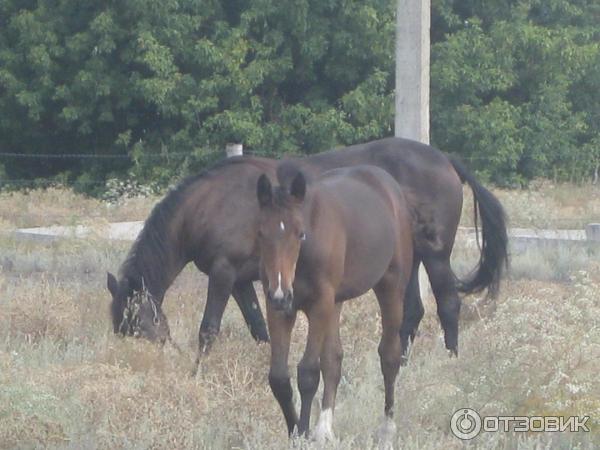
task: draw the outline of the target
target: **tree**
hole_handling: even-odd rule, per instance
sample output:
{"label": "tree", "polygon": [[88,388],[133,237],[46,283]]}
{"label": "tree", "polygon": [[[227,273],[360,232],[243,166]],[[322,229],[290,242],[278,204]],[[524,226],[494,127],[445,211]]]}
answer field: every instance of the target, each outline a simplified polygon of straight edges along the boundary
{"label": "tree", "polygon": [[589,176],[598,163],[598,141],[600,130],[597,119],[598,89],[592,90],[600,80],[599,72],[593,70],[600,54],[600,6],[592,0],[565,1],[561,0],[542,1],[532,0],[484,2],[440,0],[434,3],[436,41],[432,49],[432,133],[434,142],[442,148],[462,155],[483,174],[499,184],[522,184],[532,177],[549,176],[559,179],[579,180]]}
{"label": "tree", "polygon": [[246,147],[263,154],[298,153],[324,150],[332,146],[380,137],[391,129],[391,87],[393,7],[389,2],[311,1],[165,1],[135,0],[101,2],[40,0],[26,5],[12,1],[3,1],[0,11],[5,20],[0,39],[2,67],[0,85],[3,92],[0,107],[0,147],[19,153],[75,153],[131,155],[132,165],[125,159],[47,160],[32,166],[30,161],[8,161],[15,177],[57,175],[91,186],[107,176],[127,170],[138,179],[168,181],[183,169],[193,170],[207,163],[229,141],[243,142]]}
{"label": "tree", "polygon": [[[167,184],[180,175],[199,169],[219,156],[226,142],[237,141],[256,154],[308,153],[393,135],[394,18],[396,1],[390,0],[139,0],[0,0],[0,153],[15,153],[21,157],[0,156],[0,177],[16,179],[54,178],[91,193],[103,189],[106,178],[131,176],[139,182]],[[596,0],[436,0],[432,1],[431,134],[434,145],[461,156],[483,176],[501,185],[520,185],[539,175],[574,180],[588,179],[600,162],[600,6]],[[24,158],[28,155],[56,155],[81,154],[94,158]]]}

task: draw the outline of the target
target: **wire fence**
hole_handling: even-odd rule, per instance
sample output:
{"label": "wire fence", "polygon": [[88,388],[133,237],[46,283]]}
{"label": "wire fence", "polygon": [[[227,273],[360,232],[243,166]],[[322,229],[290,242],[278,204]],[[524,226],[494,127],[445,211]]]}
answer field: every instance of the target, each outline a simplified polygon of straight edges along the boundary
{"label": "wire fence", "polygon": [[[145,153],[138,155],[115,153],[94,154],[78,153],[34,153],[0,152],[0,163],[4,160],[19,159],[28,160],[129,160],[133,162],[137,160],[168,160],[172,158],[193,158],[204,161],[208,164],[215,161],[220,156],[225,157],[224,150],[207,150],[201,155],[191,152],[167,152]],[[0,187],[6,186],[25,187],[45,187],[55,185],[70,184],[65,180],[54,178],[8,179],[4,180],[0,179]],[[452,155],[466,163],[475,163],[479,165],[493,161],[489,155]],[[244,154],[250,156],[275,157],[275,153],[258,149],[244,149]],[[99,186],[106,185],[106,180],[87,179],[79,183],[89,186]],[[596,172],[593,183],[596,184],[598,176]]]}
{"label": "wire fence", "polygon": [[[0,188],[4,186],[8,186],[15,185],[13,186],[32,187],[48,187],[52,186],[67,185],[66,181],[61,180],[57,179],[47,178],[37,178],[33,179],[16,179],[0,180]],[[102,186],[106,185],[106,181],[98,180],[87,180],[82,184],[93,186]]]}
{"label": "wire fence", "polygon": [[0,157],[16,158],[21,159],[128,159],[132,158],[128,155],[118,154],[29,154],[6,152],[0,152]]}
{"label": "wire fence", "polygon": [[[204,163],[209,164],[226,155],[224,150],[203,149],[203,154],[199,154],[191,152],[168,152],[146,153],[138,155],[110,153],[99,154],[73,153],[34,153],[0,152],[0,164],[5,160],[12,160],[16,159],[25,160],[118,160],[128,160],[132,161],[141,160],[164,160],[168,161],[171,158],[193,158]],[[0,178],[0,187],[34,188],[38,187],[42,188],[47,187],[65,185],[72,185],[73,181],[57,178],[12,178],[4,179]],[[90,187],[106,186],[108,180],[92,179],[88,178],[77,183]],[[251,156],[273,157],[274,153],[266,151],[251,149],[244,149],[244,155]]]}
{"label": "wire fence", "polygon": [[[93,154],[87,153],[29,153],[7,152],[0,152],[0,163],[7,160],[32,160],[43,161],[56,160],[105,161],[124,161],[126,160],[133,161],[139,157],[130,154],[116,153]],[[21,189],[26,188],[45,188],[55,186],[69,185],[74,184],[68,180],[58,178],[39,178],[10,178],[4,180],[0,178],[0,187],[17,188]],[[147,153],[140,155],[139,159],[167,160],[172,157],[181,157],[192,156],[190,153],[178,152],[168,153]],[[107,185],[107,181],[102,179],[97,179],[89,178],[79,182],[79,184],[95,188]]]}
{"label": "wire fence", "polygon": [[[68,153],[46,154],[30,154],[11,152],[0,152],[0,157],[27,159],[129,159],[134,160],[136,157],[126,154],[80,154]],[[182,152],[170,152],[168,153],[145,153],[140,156],[142,158],[167,158],[173,156],[191,156],[194,154]]]}
{"label": "wire fence", "polygon": [[[92,154],[70,153],[55,153],[51,154],[43,153],[35,153],[0,152],[0,158],[25,159],[127,159],[131,160],[140,159],[164,159],[172,157],[198,157],[199,155],[188,152],[149,153],[145,153],[138,156],[126,154]],[[467,156],[461,155],[452,155],[464,161],[490,161],[491,157],[484,155],[471,155]],[[244,154],[254,156],[273,156],[274,152],[254,149],[244,149]],[[213,150],[211,150],[206,153],[213,155],[217,153],[225,153]]]}

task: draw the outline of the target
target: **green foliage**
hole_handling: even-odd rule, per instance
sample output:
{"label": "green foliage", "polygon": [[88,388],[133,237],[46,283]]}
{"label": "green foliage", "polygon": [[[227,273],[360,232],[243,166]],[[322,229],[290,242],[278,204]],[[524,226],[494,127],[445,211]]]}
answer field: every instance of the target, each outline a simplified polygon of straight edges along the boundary
{"label": "green foliage", "polygon": [[379,137],[391,131],[394,6],[392,2],[298,1],[259,0],[248,2],[186,0],[159,2],[144,0],[82,2],[41,0],[24,5],[16,1],[6,0],[0,3],[1,28],[0,33],[0,149],[20,153],[129,154],[129,159],[33,161],[16,159],[7,162],[14,179],[60,175],[88,193],[103,185],[103,180],[126,172],[142,182],[157,181],[166,185],[174,176],[200,167],[219,156],[226,142],[243,142],[246,148],[263,155],[320,151],[336,145]]}
{"label": "green foliage", "polygon": [[432,134],[435,144],[444,149],[461,155],[487,178],[504,185],[525,184],[530,178],[543,176],[572,181],[589,179],[600,162],[599,153],[600,122],[598,114],[600,73],[597,69],[600,56],[600,8],[594,0],[554,0],[550,1],[532,0],[486,2],[439,0],[434,2],[434,43],[432,47]]}
{"label": "green foliage", "polygon": [[[78,154],[111,156],[106,158],[1,158],[0,163],[10,180],[50,178],[93,194],[105,190],[105,180],[126,175],[141,183],[169,184],[173,178],[198,169],[220,157],[226,142],[242,142],[247,150],[264,155],[303,154],[391,135],[393,131],[394,17],[396,2],[389,0],[249,0],[179,0],[65,1],[40,0],[34,1],[0,0],[0,152],[27,154]],[[461,155],[482,175],[500,184],[523,184],[533,177],[544,176],[573,180],[588,179],[600,162],[600,7],[595,0],[507,0],[479,1],[433,0],[432,11],[431,119],[433,143],[441,149]]]}

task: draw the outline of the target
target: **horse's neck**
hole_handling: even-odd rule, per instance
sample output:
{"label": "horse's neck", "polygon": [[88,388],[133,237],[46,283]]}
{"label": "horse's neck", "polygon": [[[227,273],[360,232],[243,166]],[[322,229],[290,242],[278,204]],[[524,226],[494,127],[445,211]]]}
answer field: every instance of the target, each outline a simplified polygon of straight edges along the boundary
{"label": "horse's neck", "polygon": [[185,259],[185,254],[180,247],[177,237],[175,233],[171,233],[171,236],[165,236],[160,245],[153,245],[143,239],[136,243],[133,256],[128,263],[132,267],[128,270],[136,276],[138,284],[143,284],[153,297],[161,303],[166,292],[188,261]]}

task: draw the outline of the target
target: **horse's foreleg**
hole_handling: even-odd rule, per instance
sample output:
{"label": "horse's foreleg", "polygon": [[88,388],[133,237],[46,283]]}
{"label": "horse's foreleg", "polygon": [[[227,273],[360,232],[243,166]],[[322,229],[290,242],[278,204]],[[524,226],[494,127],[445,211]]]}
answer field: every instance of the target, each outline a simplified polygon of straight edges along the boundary
{"label": "horse's foreleg", "polygon": [[194,374],[196,373],[201,356],[209,351],[219,332],[222,318],[227,302],[232,292],[233,285],[235,280],[235,270],[228,263],[222,262],[213,265],[209,274],[209,278],[207,298],[204,312],[199,331],[199,343],[198,354],[195,365]]}
{"label": "horse's foreleg", "polygon": [[313,436],[317,442],[330,441],[335,439],[332,424],[336,395],[341,376],[341,368],[343,355],[343,351],[339,331],[339,321],[342,305],[341,303],[336,305],[335,317],[327,333],[320,358],[321,371],[323,378],[324,386],[321,410],[318,421],[313,432]]}
{"label": "horse's foreleg", "polygon": [[247,324],[254,339],[259,342],[269,342],[269,337],[266,326],[254,287],[251,281],[244,282],[236,282],[233,287],[233,295]]}
{"label": "horse's foreleg", "polygon": [[403,358],[401,363],[406,365],[408,354],[408,346],[413,342],[419,325],[424,314],[424,310],[420,293],[419,278],[419,269],[420,261],[415,257],[409,282],[406,291],[404,305],[404,313],[403,320],[400,331],[400,335],[402,344],[402,352]]}
{"label": "horse's foreleg", "polygon": [[270,369],[268,378],[271,389],[283,412],[290,437],[298,423],[297,414],[293,402],[293,395],[288,366],[288,361],[291,333],[295,322],[296,314],[290,316],[280,311],[275,311],[267,303],[267,317],[271,339],[271,354]]}
{"label": "horse's foreleg", "polygon": [[309,308],[307,312],[309,325],[307,342],[304,354],[297,368],[298,386],[301,398],[301,408],[299,426],[299,434],[306,435],[308,432],[310,424],[310,417],[312,402],[316,393],[320,380],[320,356],[322,352],[324,340],[335,319],[335,305],[333,292],[329,292],[325,295],[320,295],[315,298],[313,303]]}
{"label": "horse's foreleg", "polygon": [[450,350],[454,355],[458,355],[458,323],[461,304],[455,282],[455,278],[450,266],[449,256],[444,255],[435,255],[426,257],[423,261],[431,283],[434,295],[436,299],[438,315],[444,332],[446,348]]}

